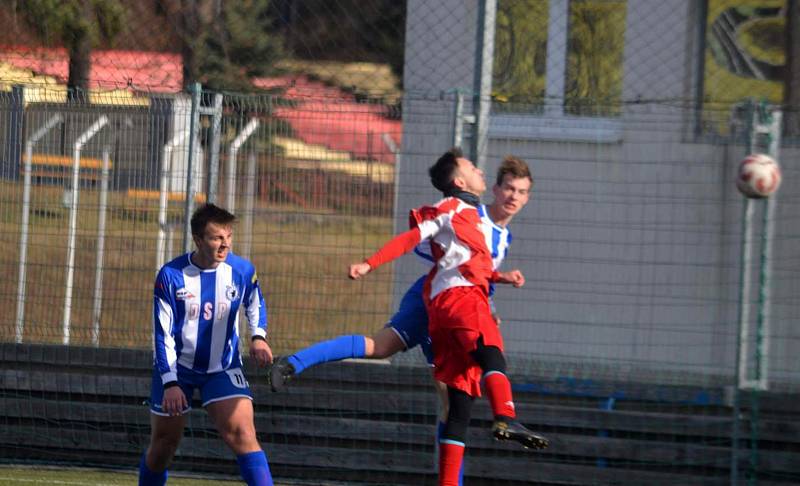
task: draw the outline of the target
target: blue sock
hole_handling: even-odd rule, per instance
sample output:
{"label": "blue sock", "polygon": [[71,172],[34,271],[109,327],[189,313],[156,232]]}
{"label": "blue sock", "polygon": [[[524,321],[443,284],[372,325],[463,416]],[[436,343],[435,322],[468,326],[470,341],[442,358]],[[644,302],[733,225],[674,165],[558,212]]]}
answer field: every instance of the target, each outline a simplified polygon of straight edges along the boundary
{"label": "blue sock", "polygon": [[257,451],[237,456],[237,462],[239,466],[241,475],[248,486],[273,486],[273,482],[265,454],[262,450]]}
{"label": "blue sock", "polygon": [[[437,454],[438,452],[439,442],[443,436],[445,428],[445,422],[438,421],[437,425],[436,442]],[[464,462],[462,459],[460,470],[459,468],[458,486],[463,486],[463,476]]]}
{"label": "blue sock", "polygon": [[296,374],[299,374],[304,370],[318,364],[350,358],[363,358],[365,355],[365,340],[364,336],[358,335],[345,335],[326,341],[320,342],[304,349],[288,357],[289,362],[294,366]]}
{"label": "blue sock", "polygon": [[441,421],[438,421],[437,425],[436,440],[437,445],[443,436],[446,423]]}
{"label": "blue sock", "polygon": [[142,456],[139,466],[139,486],[165,486],[168,476],[167,469],[159,473],[155,473],[148,468],[146,464],[146,451]]}

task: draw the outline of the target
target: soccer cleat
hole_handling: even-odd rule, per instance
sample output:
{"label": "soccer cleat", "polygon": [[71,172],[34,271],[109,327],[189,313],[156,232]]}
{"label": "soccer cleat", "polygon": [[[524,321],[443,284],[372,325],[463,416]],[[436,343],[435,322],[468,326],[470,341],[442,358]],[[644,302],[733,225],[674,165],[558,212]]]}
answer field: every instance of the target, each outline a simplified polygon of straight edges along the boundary
{"label": "soccer cleat", "polygon": [[295,374],[295,368],[289,361],[287,357],[281,357],[275,362],[274,362],[270,370],[269,379],[272,392],[278,392],[284,389],[286,384]]}
{"label": "soccer cleat", "polygon": [[494,422],[492,429],[495,440],[506,441],[511,440],[521,443],[525,448],[534,449],[546,449],[549,445],[549,440],[546,438],[531,431],[518,421],[509,419],[503,420],[501,419]]}

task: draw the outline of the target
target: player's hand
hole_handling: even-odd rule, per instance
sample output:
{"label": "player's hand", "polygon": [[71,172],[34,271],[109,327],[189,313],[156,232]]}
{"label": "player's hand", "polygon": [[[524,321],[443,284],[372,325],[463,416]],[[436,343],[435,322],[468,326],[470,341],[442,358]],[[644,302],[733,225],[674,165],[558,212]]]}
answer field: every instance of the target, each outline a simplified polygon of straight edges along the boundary
{"label": "player's hand", "polygon": [[517,269],[506,272],[498,272],[499,277],[498,282],[501,283],[512,284],[515,288],[519,288],[525,285],[525,278],[521,271]]}
{"label": "player's hand", "polygon": [[371,266],[365,262],[360,262],[362,263],[350,264],[349,271],[348,275],[350,279],[356,280],[360,278],[370,272]]}
{"label": "player's hand", "polygon": [[259,367],[265,367],[273,362],[273,354],[267,342],[261,339],[255,339],[251,341],[250,348],[250,355],[253,360],[255,360]]}
{"label": "player's hand", "polygon": [[164,390],[164,393],[162,403],[162,411],[166,413],[170,416],[178,416],[182,414],[184,410],[188,408],[188,404],[187,399],[180,386],[172,386]]}
{"label": "player's hand", "polygon": [[500,326],[502,321],[500,317],[496,314],[494,314],[493,312],[492,317],[495,323],[499,328]]}

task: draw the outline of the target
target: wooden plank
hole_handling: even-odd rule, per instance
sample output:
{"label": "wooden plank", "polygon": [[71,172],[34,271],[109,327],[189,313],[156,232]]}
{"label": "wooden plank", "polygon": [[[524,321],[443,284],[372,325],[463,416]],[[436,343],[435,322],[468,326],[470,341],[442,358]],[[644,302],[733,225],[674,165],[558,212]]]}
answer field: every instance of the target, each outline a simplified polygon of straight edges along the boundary
{"label": "wooden plank", "polygon": [[[666,434],[678,437],[713,437],[727,440],[731,434],[731,417],[694,415],[679,413],[653,413],[616,410],[612,411],[522,402],[517,404],[519,418],[534,428],[551,430],[555,428],[584,429],[588,432],[613,431],[617,434]],[[280,393],[271,393],[262,379],[256,382],[250,378],[256,409],[295,412],[302,410],[318,414],[365,414],[395,416],[399,414],[420,416],[431,422],[436,413],[436,399],[433,393],[403,392],[386,393],[370,388],[359,390],[320,389],[305,387],[291,387]],[[130,402],[141,402],[149,397],[151,381],[150,375],[97,375],[81,373],[45,371],[1,370],[0,375],[0,387],[11,390],[64,394],[66,399],[79,400],[84,396],[125,397]],[[800,417],[762,418],[759,422],[759,436],[761,440],[800,444]],[[492,416],[486,400],[480,400],[474,405],[473,420],[487,420]],[[745,420],[741,423],[743,432],[749,431],[749,422]]]}
{"label": "wooden plank", "polygon": [[[584,379],[578,380],[565,377],[551,379],[517,376],[511,375],[515,393],[520,396],[569,396],[585,398],[605,398],[614,397],[620,403],[628,401],[650,401],[660,403],[673,403],[703,405],[715,405],[725,401],[720,397],[724,394],[721,388],[706,388],[676,385],[630,384]],[[430,375],[425,367],[399,366],[372,363],[363,360],[356,362],[337,362],[311,368],[294,381],[295,386],[319,386],[334,383],[338,386],[359,386],[370,383],[379,384],[389,387],[394,385],[411,386],[427,389],[431,386]],[[23,347],[15,358],[13,353],[1,353],[5,360],[24,360],[25,354],[35,355],[37,359],[27,360],[31,362],[74,365],[80,362],[102,368],[128,369],[143,368],[150,369],[152,362],[152,352],[148,350],[128,350],[50,345],[27,345],[3,344],[5,348]],[[245,370],[248,376],[255,376],[252,364],[245,357]],[[122,361],[118,355],[119,351],[125,351],[126,360]]]}
{"label": "wooden plank", "polygon": [[702,406],[726,406],[725,392],[722,387],[702,387],[683,385],[666,385],[650,383],[628,383],[587,379],[576,379],[566,376],[534,381],[529,377],[517,377],[512,375],[513,391],[518,392],[524,392],[544,395],[567,396],[603,399],[613,398],[616,402],[635,401],[647,401],[659,403],[667,403]]}
{"label": "wooden plank", "polygon": [[[724,387],[705,387],[643,383],[625,383],[601,380],[577,379],[567,376],[551,378],[511,375],[518,402],[532,399],[544,402],[553,398],[574,397],[588,400],[614,398],[619,407],[636,401],[702,407],[706,406],[727,408]],[[141,370],[149,373],[152,365],[152,351],[139,349],[98,348],[74,346],[2,343],[0,347],[0,361],[5,364],[20,363],[30,367],[54,365],[61,366],[86,366],[97,372],[101,370]],[[394,386],[430,388],[430,375],[425,367],[371,364],[363,360],[356,362],[338,362],[312,368],[294,381],[293,386],[334,386],[342,388],[349,386],[380,385],[388,389]],[[761,392],[759,396],[760,413],[764,414],[774,410],[780,412],[796,412],[797,394]],[[255,369],[249,359],[245,358],[245,372],[249,377],[266,376],[264,371]],[[749,393],[743,397],[743,407],[748,408],[753,398]]]}
{"label": "wooden plank", "polygon": [[[155,190],[135,189],[129,188],[126,193],[128,198],[146,200],[159,200],[160,196],[160,192]],[[167,201],[180,202],[185,201],[185,192],[167,192]],[[195,202],[204,203],[206,199],[205,194],[197,193],[194,198]]]}
{"label": "wooden plank", "polygon": [[[35,170],[31,172],[32,177],[38,180],[45,179],[59,180],[66,179],[71,179],[73,175],[62,172],[52,172],[40,170]],[[100,175],[86,172],[79,172],[79,180],[96,182],[100,180]]]}
{"label": "wooden plank", "polygon": [[31,369],[42,367],[49,369],[53,367],[72,369],[82,367],[89,367],[96,373],[101,373],[105,370],[139,370],[147,372],[152,371],[152,351],[122,348],[95,348],[75,346],[2,343],[0,347],[0,362],[4,363],[4,368],[9,368],[15,365]]}
{"label": "wooden plank", "polygon": [[[67,156],[48,154],[31,154],[31,166],[42,166],[58,168],[72,168],[74,161],[73,157]],[[92,169],[98,171],[102,169],[102,159],[90,157],[80,157],[79,162],[80,169]],[[109,167],[112,167],[113,162],[109,159]],[[24,166],[25,162],[23,158],[20,163]]]}
{"label": "wooden plank", "polygon": [[[634,463],[659,464],[676,468],[715,468],[726,471],[730,458],[730,450],[704,438],[694,443],[667,441],[663,439],[643,440],[575,434],[554,433],[549,435],[553,446],[548,450],[538,453],[536,457],[571,456],[573,461],[593,462],[600,458]],[[435,433],[433,425],[395,422],[378,418],[371,420],[341,417],[321,417],[264,412],[255,414],[256,426],[261,436],[276,438],[293,443],[311,440],[352,441],[372,445],[366,448],[401,446],[432,447]],[[5,416],[10,418],[39,419],[45,416],[50,423],[84,423],[87,429],[103,428],[107,423],[115,428],[149,430],[149,415],[145,406],[89,403],[63,403],[51,400],[4,399],[0,399]],[[488,427],[473,427],[469,431],[467,442],[470,451],[481,450],[498,453],[518,453],[522,450],[517,444],[496,442],[490,438]],[[800,451],[770,451],[761,458],[760,467],[766,471],[800,474]],[[215,430],[203,411],[189,414],[189,428],[196,433]],[[743,449],[739,455],[744,463],[749,459],[749,451]]]}
{"label": "wooden plank", "polygon": [[79,374],[67,372],[57,372],[10,370],[0,370],[0,388],[15,390],[19,392],[47,392],[64,394],[66,398],[77,399],[86,396],[97,396],[148,397],[151,383],[151,377],[139,377],[108,375],[101,375]]}

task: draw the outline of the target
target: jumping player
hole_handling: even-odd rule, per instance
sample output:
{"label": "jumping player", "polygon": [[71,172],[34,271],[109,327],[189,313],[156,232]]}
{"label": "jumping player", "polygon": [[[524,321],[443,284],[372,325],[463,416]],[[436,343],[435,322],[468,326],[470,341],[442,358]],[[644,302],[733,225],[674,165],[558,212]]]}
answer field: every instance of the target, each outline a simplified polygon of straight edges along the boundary
{"label": "jumping player", "polygon": [[429,319],[429,328],[434,354],[434,377],[447,385],[449,409],[440,444],[439,485],[457,485],[465,446],[464,442],[474,398],[481,395],[481,379],[494,414],[493,435],[499,440],[514,440],[529,448],[541,449],[548,446],[547,439],[530,431],[516,420],[510,383],[505,374],[506,367],[501,334],[493,318],[488,297],[491,283],[501,281],[501,275],[493,269],[491,254],[484,235],[479,210],[479,197],[486,189],[483,173],[455,148],[442,156],[429,170],[432,183],[446,197],[434,205],[411,211],[412,229],[395,237],[365,261],[350,265],[349,278],[358,279],[378,267],[410,251],[425,240],[429,243],[435,265],[424,281],[423,292]]}
{"label": "jumping player", "polygon": [[[271,368],[270,379],[272,391],[280,391],[291,378],[318,364],[352,358],[385,359],[401,351],[407,351],[419,345],[430,366],[434,363],[428,331],[428,318],[422,295],[423,283],[428,274],[424,274],[408,289],[402,298],[398,311],[391,317],[384,327],[371,336],[343,335],[330,340],[317,343],[288,356],[279,358]],[[533,179],[530,170],[524,161],[508,155],[503,161],[497,171],[495,184],[493,190],[494,199],[490,206],[482,205],[478,207],[487,244],[490,249],[494,268],[498,270],[508,251],[512,238],[508,225],[512,219],[528,202]],[[524,286],[525,280],[521,272],[517,269],[507,272],[499,272],[499,283],[509,283],[517,287]],[[447,415],[447,398],[446,385],[436,381],[442,404],[441,411],[440,432]],[[428,244],[421,244],[413,251],[428,262],[434,262]],[[495,287],[490,285],[490,299]]]}
{"label": "jumping player", "polygon": [[272,362],[272,352],[266,341],[267,322],[265,305],[253,264],[231,252],[234,215],[212,204],[206,204],[195,210],[191,220],[191,228],[196,250],[176,258],[161,268],[156,279],[154,293],[154,367],[151,394],[151,442],[140,463],[139,486],[164,485],[167,480],[167,469],[181,440],[193,392],[199,388],[202,402],[223,440],[236,455],[242,477],[249,486],[273,486],[266,456],[257,441],[254,423],[251,391],[241,369],[242,363],[239,351],[238,314],[244,310],[248,320],[251,335],[250,354],[261,368]]}

